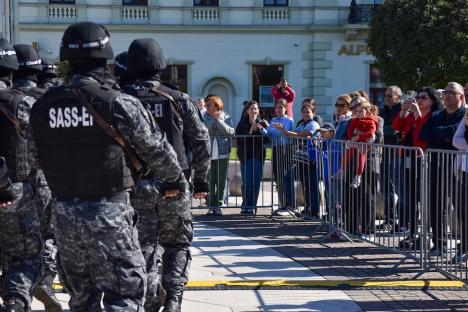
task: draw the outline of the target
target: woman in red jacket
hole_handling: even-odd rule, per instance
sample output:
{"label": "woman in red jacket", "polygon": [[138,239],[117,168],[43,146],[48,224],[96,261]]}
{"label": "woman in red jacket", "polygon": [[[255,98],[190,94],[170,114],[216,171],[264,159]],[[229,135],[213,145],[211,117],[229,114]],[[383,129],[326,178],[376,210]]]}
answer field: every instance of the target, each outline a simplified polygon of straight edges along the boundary
{"label": "woman in red jacket", "polygon": [[[400,248],[410,249],[414,247],[420,248],[420,244],[415,246],[416,232],[418,228],[418,215],[417,206],[421,199],[420,179],[421,170],[420,153],[414,150],[402,150],[400,154],[400,167],[399,188],[398,192],[399,198],[399,216],[400,232],[406,232],[411,234],[399,243]],[[418,147],[424,150],[427,148],[427,142],[420,139],[419,136],[423,126],[429,119],[434,111],[438,110],[442,105],[441,100],[435,95],[436,90],[430,87],[423,87],[418,90],[417,96],[413,99],[409,98],[403,104],[402,109],[392,122],[392,128],[402,133],[401,146]]]}
{"label": "woman in red jacket", "polygon": [[275,101],[275,103],[284,98],[287,102],[287,113],[288,117],[293,118],[293,104],[295,96],[295,92],[289,83],[283,78],[282,77],[280,82],[272,88],[271,92],[273,97]]}
{"label": "woman in red jacket", "polygon": [[[365,98],[361,97],[354,100],[359,103],[355,110],[355,118],[351,119],[347,131],[347,139],[353,142],[371,143],[375,141],[375,136],[378,124],[378,121],[372,112],[372,106]],[[342,159],[342,164],[338,176],[342,176],[344,170],[346,170],[348,163],[352,157],[356,157],[357,164],[354,178],[350,186],[353,188],[358,188],[361,183],[361,179],[367,159],[367,148],[363,148],[362,146],[352,146],[347,149]]]}

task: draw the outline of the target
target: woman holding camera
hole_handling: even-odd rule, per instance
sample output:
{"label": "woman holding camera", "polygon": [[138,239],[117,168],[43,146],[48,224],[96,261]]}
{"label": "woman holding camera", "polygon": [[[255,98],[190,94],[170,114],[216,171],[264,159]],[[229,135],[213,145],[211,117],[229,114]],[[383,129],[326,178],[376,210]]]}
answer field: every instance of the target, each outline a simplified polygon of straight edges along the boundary
{"label": "woman holding camera", "polygon": [[236,128],[237,142],[237,155],[241,163],[242,191],[243,202],[241,208],[241,214],[255,214],[263,171],[263,165],[265,160],[266,150],[264,143],[265,135],[267,134],[266,129],[269,125],[266,121],[259,118],[259,107],[257,101],[250,101],[245,106],[243,115]]}

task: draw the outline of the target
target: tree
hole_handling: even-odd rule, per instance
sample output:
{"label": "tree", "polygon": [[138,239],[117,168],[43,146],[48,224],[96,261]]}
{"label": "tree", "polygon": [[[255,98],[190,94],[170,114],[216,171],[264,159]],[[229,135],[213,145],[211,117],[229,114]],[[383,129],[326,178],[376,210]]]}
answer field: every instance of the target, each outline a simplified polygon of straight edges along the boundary
{"label": "tree", "polygon": [[384,82],[388,85],[397,85],[405,89],[415,89],[424,85],[440,88],[445,86],[448,81],[457,81],[464,85],[468,80],[468,0],[387,0],[377,7],[372,20],[368,44],[382,73]]}

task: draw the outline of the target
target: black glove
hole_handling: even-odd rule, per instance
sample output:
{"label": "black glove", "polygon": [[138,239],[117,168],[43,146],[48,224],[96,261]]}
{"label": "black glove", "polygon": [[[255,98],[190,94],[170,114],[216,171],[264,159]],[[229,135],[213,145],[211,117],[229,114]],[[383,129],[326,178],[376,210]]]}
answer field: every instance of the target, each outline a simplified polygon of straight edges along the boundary
{"label": "black glove", "polygon": [[209,185],[207,181],[201,180],[195,180],[193,184],[194,192],[194,193],[198,193],[203,192],[208,193],[209,191]]}
{"label": "black glove", "polygon": [[6,165],[6,161],[4,157],[0,157],[0,202],[7,202],[12,201],[16,198],[15,193],[15,191],[11,182],[8,175],[8,169]]}
{"label": "black glove", "polygon": [[181,177],[178,181],[174,182],[168,182],[166,181],[160,185],[160,194],[164,195],[166,191],[174,190],[178,190],[183,193],[187,191],[189,189],[189,185],[187,181],[186,181],[184,177]]}

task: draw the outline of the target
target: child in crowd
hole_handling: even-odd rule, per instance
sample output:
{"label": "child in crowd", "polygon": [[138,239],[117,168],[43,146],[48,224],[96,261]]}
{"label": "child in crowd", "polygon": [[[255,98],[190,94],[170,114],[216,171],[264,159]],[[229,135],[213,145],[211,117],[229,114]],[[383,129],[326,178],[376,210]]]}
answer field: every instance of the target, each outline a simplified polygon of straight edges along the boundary
{"label": "child in crowd", "polygon": [[[355,114],[356,114],[355,118],[351,119],[347,131],[347,137],[349,141],[356,142],[371,143],[375,141],[375,137],[378,124],[378,121],[373,112],[372,105],[364,98],[360,98],[360,103],[356,109]],[[341,178],[352,156],[357,157],[357,166],[354,178],[350,186],[353,188],[359,188],[361,181],[361,177],[363,173],[365,164],[367,160],[367,149],[355,146],[354,146],[346,150],[345,154],[343,155],[341,168],[337,175]]]}

